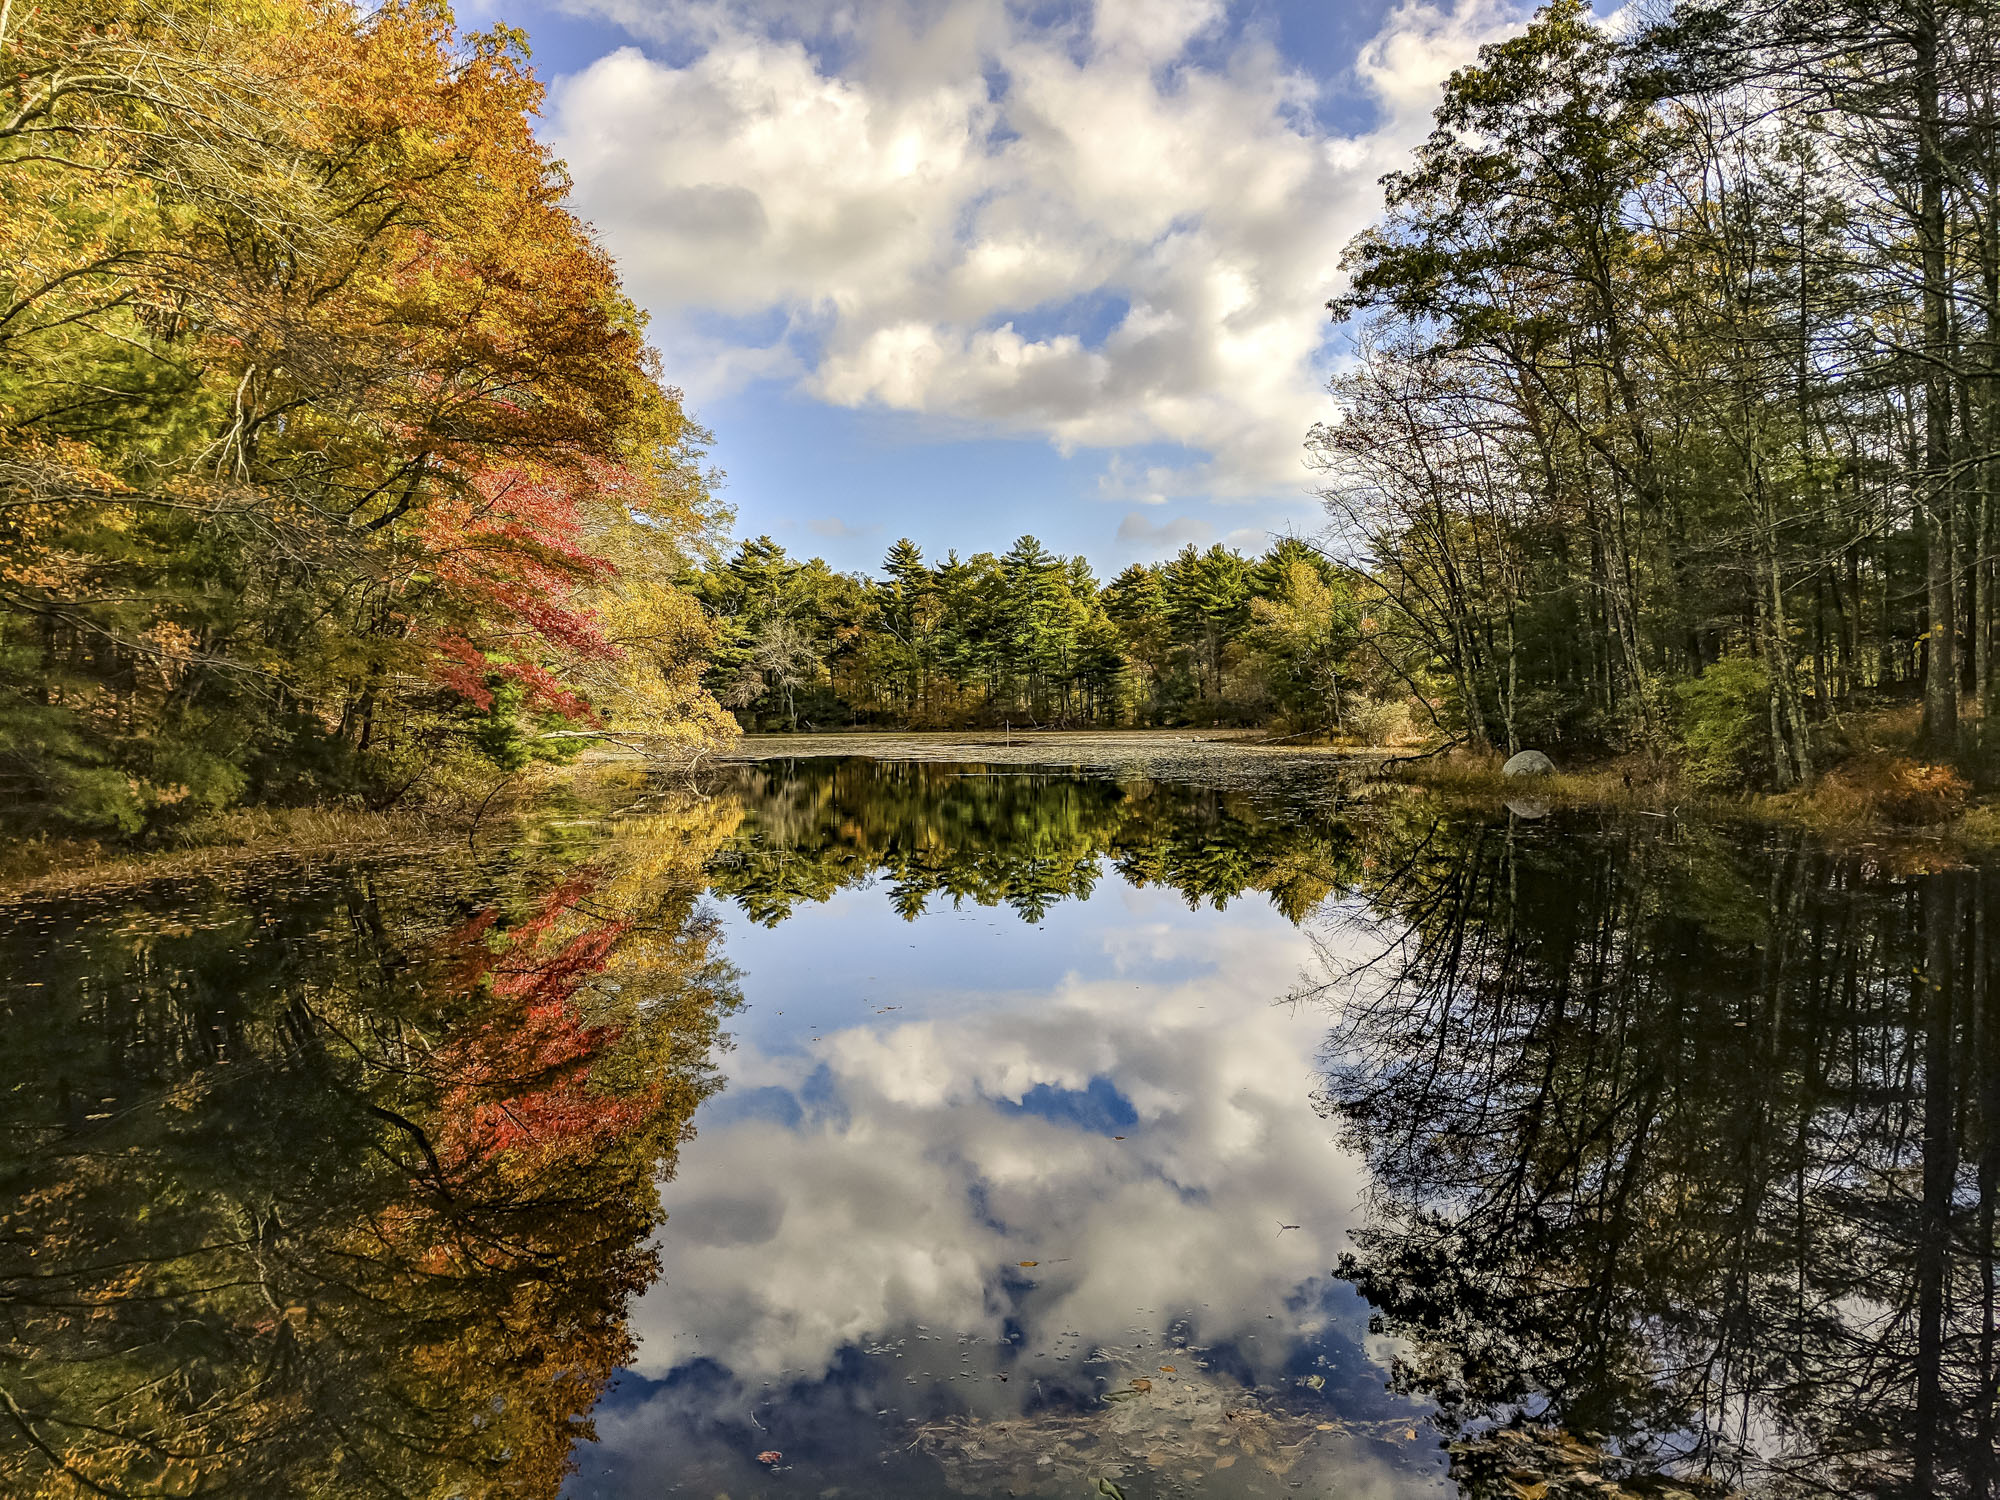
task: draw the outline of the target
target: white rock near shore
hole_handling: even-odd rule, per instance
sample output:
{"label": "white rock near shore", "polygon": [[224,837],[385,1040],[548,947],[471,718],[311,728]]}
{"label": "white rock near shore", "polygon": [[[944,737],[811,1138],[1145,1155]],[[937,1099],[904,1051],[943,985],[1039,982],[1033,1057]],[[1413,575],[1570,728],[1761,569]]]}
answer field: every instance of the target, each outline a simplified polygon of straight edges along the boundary
{"label": "white rock near shore", "polygon": [[1539,750],[1527,749],[1518,752],[1507,760],[1503,766],[1501,774],[1507,778],[1537,777],[1554,774],[1555,766],[1548,756]]}

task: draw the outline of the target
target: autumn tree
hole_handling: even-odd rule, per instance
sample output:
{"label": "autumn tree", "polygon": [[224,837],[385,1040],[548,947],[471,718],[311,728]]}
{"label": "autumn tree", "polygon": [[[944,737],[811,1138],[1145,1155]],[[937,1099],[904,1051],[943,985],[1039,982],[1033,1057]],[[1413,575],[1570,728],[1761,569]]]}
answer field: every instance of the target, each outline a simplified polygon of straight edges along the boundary
{"label": "autumn tree", "polygon": [[613,722],[686,736],[725,727],[691,682],[706,625],[672,603],[642,604],[622,565],[656,600],[678,555],[717,517],[699,467],[699,436],[662,380],[611,262],[566,207],[562,172],[535,140],[528,120],[541,97],[517,33],[459,33],[441,6],[393,5],[366,15],[302,4],[205,12],[199,19],[151,5],[77,0],[11,11],[4,47],[8,114],[0,136],[10,310],[0,331],[0,791],[30,818],[129,830],[246,797],[307,798],[356,791],[385,802],[470,757],[544,754]]}

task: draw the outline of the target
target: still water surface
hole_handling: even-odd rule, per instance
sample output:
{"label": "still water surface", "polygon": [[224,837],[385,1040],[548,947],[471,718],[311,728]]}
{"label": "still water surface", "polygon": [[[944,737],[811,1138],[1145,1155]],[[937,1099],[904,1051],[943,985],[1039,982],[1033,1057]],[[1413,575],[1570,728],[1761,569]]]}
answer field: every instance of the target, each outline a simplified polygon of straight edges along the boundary
{"label": "still water surface", "polygon": [[0,1491],[7,1494],[1369,1496],[1763,1492],[1986,1495],[1996,1485],[1994,1207],[2000,1195],[2000,1046],[1988,998],[2000,879],[1946,859],[1713,829],[1472,815],[1411,798],[1355,804],[1317,771],[1219,787],[993,767],[812,759],[726,769],[704,795],[628,786],[425,859],[300,861],[12,906],[0,915],[8,1036],[0,1261]]}

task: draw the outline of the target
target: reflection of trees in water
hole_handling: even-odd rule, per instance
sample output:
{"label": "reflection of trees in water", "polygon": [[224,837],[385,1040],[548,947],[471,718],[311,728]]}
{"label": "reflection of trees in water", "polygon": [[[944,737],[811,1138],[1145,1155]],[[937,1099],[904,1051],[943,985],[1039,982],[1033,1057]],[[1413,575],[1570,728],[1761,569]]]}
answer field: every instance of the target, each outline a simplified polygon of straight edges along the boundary
{"label": "reflection of trees in water", "polygon": [[629,1355],[624,1303],[651,1276],[656,1190],[698,1101],[718,1085],[710,1053],[735,991],[691,879],[713,840],[706,811],[697,825],[650,818],[578,861],[527,855],[503,878],[465,864],[226,882],[25,909],[0,938],[5,971],[37,974],[42,986],[5,991],[9,1027],[0,1252],[0,1489],[10,1495],[553,1495],[603,1382]]}
{"label": "reflection of trees in water", "polygon": [[2000,875],[1909,870],[1793,844],[1749,850],[1688,832],[1526,836],[1393,803],[1354,823],[1239,793],[975,768],[828,761],[745,771],[733,790],[693,807],[624,819],[572,848],[532,841],[499,862],[266,877],[26,908],[0,936],[10,1047],[1,1082],[0,1493],[552,1494],[602,1383],[626,1356],[625,1299],[650,1276],[656,1178],[715,1079],[711,1056],[735,987],[694,897],[704,879],[763,921],[878,876],[909,915],[940,898],[1007,904],[1032,919],[1115,870],[1209,904],[1263,891],[1293,920],[1357,883],[1389,939],[1360,976],[1350,933],[1323,932],[1342,1029],[1326,1098],[1375,1171],[1373,1214],[1348,1271],[1405,1344],[1398,1378],[1460,1420],[1520,1406],[1656,1462],[1871,1493],[1994,1493],[1996,1301],[1993,1210],[2000,1197],[2000,1040],[1988,933],[2000,925]]}
{"label": "reflection of trees in water", "polygon": [[1436,822],[1373,848],[1368,889],[1387,941],[1372,964],[1354,961],[1353,932],[1323,934],[1332,976],[1320,993],[1342,1007],[1326,1101],[1374,1169],[1371,1224],[1344,1268],[1406,1344],[1397,1380],[1439,1399],[1449,1420],[1525,1407],[1687,1470],[1870,1493],[1991,1495],[1995,1486],[1996,1337],[1994,1211],[2000,1179],[2000,1039],[1989,933],[2000,929],[2000,875],[1957,868],[1898,873],[1867,854],[1830,854],[1796,841],[1748,850],[1716,837],[1654,831],[1585,839]]}
{"label": "reflection of trees in water", "polygon": [[1108,860],[1130,884],[1172,887],[1191,902],[1221,905],[1250,891],[1264,892],[1294,922],[1353,876],[1353,834],[1340,824],[1230,792],[1139,781],[1092,779],[1016,767],[885,762],[861,759],[812,759],[738,767],[729,791],[745,815],[738,839],[711,863],[713,889],[737,901],[753,919],[774,926],[802,902],[818,902],[883,875],[897,910],[913,920],[935,899],[1008,906],[1033,922],[1062,900],[1089,896]]}

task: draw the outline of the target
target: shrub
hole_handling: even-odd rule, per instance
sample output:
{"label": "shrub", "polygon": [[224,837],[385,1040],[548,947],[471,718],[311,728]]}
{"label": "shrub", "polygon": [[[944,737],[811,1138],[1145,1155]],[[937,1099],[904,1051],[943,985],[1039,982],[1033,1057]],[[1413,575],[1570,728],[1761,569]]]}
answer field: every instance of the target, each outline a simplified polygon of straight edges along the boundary
{"label": "shrub", "polygon": [[1880,820],[1909,825],[1926,825],[1947,822],[1962,813],[1970,786],[1965,778],[1950,766],[1917,762],[1905,756],[1852,762],[1829,774],[1814,798],[1822,813],[1836,821],[1862,822]]}
{"label": "shrub", "polygon": [[1401,699],[1380,699],[1364,694],[1358,694],[1347,704],[1345,716],[1348,730],[1358,741],[1371,746],[1393,745],[1408,738],[1412,727],[1412,718],[1408,701]]}
{"label": "shrub", "polygon": [[1756,777],[1769,732],[1769,680],[1762,663],[1736,655],[1714,662],[1700,677],[1674,685],[1675,728],[1687,778],[1696,785],[1708,787],[1739,786]]}

